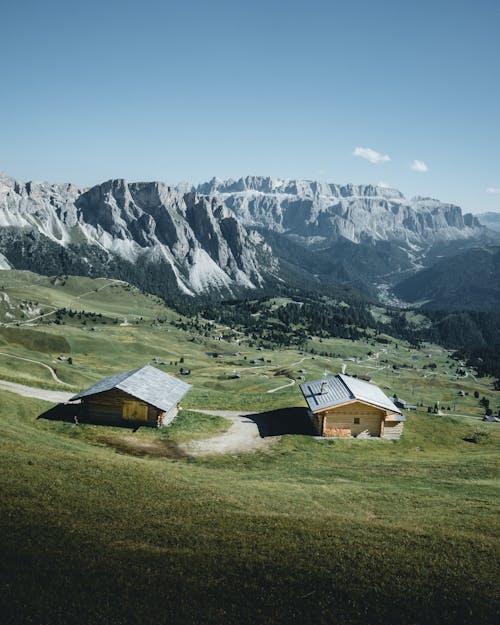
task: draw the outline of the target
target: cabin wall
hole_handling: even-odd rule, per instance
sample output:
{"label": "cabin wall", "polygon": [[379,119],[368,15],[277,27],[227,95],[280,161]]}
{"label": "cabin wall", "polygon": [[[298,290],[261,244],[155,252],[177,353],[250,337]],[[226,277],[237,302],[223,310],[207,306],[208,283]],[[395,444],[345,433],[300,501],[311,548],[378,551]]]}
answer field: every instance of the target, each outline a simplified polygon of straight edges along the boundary
{"label": "cabin wall", "polygon": [[170,424],[174,420],[178,413],[178,404],[174,406],[167,412],[162,412],[159,417],[159,421],[158,423],[159,427],[164,427]]}
{"label": "cabin wall", "polygon": [[[149,425],[156,426],[158,418],[162,411],[148,404],[137,399],[118,389],[111,389],[111,390],[95,395],[83,398],[82,403],[84,415],[91,420],[111,422],[120,422],[124,420],[136,421]],[[135,402],[139,408],[138,414],[142,414],[140,418],[134,418],[133,407],[131,402]],[[124,402],[128,403],[129,409],[125,408],[124,414]],[[127,411],[130,416],[126,417]]]}
{"label": "cabin wall", "polygon": [[[352,403],[332,408],[327,411],[320,413],[323,421],[322,435],[328,437],[344,437],[357,436],[362,433],[366,433],[373,436],[381,436],[381,424],[385,415],[385,410],[370,406],[360,402],[354,402]],[[355,418],[359,418],[359,424],[353,422]]]}
{"label": "cabin wall", "polygon": [[310,413],[310,417],[314,428],[318,435],[321,436],[323,435],[323,418],[321,414],[318,414]]}
{"label": "cabin wall", "polygon": [[404,422],[385,422],[384,426],[383,439],[398,439],[401,437],[403,430]]}

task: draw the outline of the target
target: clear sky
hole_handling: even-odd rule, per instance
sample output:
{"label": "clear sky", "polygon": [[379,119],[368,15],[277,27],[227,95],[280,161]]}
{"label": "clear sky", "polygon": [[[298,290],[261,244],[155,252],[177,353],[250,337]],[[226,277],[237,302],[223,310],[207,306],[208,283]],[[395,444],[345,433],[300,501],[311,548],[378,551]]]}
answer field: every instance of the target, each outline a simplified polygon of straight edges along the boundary
{"label": "clear sky", "polygon": [[131,180],[198,181],[251,174],[291,178],[297,177],[342,183],[383,183],[400,188],[406,195],[428,195],[461,205],[466,211],[500,210],[500,0],[349,0],[143,1],[0,0],[0,44],[0,170],[22,180],[72,181],[87,186],[117,176]]}

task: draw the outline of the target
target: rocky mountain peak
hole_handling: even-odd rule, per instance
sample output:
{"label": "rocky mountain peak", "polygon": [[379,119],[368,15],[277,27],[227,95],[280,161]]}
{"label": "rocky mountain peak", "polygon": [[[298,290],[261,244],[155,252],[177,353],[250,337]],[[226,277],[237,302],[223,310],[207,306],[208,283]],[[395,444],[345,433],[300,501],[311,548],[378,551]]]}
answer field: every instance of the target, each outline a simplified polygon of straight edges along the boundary
{"label": "rocky mountain peak", "polygon": [[[94,249],[111,258],[137,264],[151,263],[167,267],[180,291],[189,295],[216,291],[227,294],[260,287],[270,279],[280,279],[282,268],[300,267],[300,276],[312,271],[311,280],[348,278],[356,253],[361,258],[358,273],[367,272],[373,279],[417,267],[431,245],[444,242],[478,240],[487,232],[472,215],[463,216],[460,207],[430,198],[406,199],[398,190],[374,185],[338,184],[307,180],[253,176],[224,180],[216,178],[195,187],[188,184],[173,187],[161,182],[129,182],[123,179],[112,179],[84,190],[73,184],[22,183],[0,174],[0,226],[12,231],[36,233],[35,242],[45,238],[62,247]],[[2,248],[0,235],[0,251],[3,265],[12,264],[6,246]],[[386,245],[383,257],[379,257],[382,244]]]}

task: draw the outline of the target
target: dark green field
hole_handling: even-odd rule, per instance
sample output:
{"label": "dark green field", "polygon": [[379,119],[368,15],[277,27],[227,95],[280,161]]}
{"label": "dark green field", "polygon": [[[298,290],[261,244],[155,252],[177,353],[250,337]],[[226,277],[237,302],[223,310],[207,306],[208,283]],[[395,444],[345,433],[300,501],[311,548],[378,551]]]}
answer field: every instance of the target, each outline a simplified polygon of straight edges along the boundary
{"label": "dark green field", "polygon": [[[169,623],[494,623],[497,610],[499,433],[491,426],[484,445],[464,441],[471,433],[471,425],[446,417],[411,416],[402,441],[347,441],[321,442],[302,436],[285,436],[266,453],[199,459],[158,457],[155,451],[139,458],[126,444],[130,431],[34,420],[47,404],[2,393],[0,465],[3,622],[60,624]],[[162,433],[148,430],[141,438],[159,445]],[[189,437],[192,424],[188,418],[183,435]],[[177,437],[183,427],[179,418]]]}

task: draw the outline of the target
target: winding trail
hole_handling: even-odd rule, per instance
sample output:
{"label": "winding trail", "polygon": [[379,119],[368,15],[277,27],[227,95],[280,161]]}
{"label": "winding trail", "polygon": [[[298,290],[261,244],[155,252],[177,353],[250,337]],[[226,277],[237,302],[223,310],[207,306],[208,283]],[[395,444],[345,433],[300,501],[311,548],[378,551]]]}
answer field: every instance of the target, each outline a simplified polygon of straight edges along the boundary
{"label": "winding trail", "polygon": [[[54,314],[58,309],[57,307],[53,307],[53,310],[48,312],[26,320],[24,323],[18,320],[11,322],[0,324],[6,327],[14,326],[18,325],[23,326],[32,324],[32,322],[46,317]],[[73,297],[71,301],[75,301],[80,299],[85,296],[102,290],[105,288],[117,283],[126,284],[123,280],[114,279],[110,279],[110,281],[96,289],[82,293],[80,295]],[[16,288],[15,286],[6,288]]]}
{"label": "winding trail", "polygon": [[267,391],[268,394],[274,393],[278,391],[295,385],[296,383],[297,382],[293,379],[292,380],[291,378],[289,383]]}
{"label": "winding trail", "polygon": [[55,370],[51,366],[39,361],[23,357],[18,356],[4,352],[0,352],[0,354],[8,357],[33,363],[44,367],[49,370],[53,379],[57,382],[66,386],[71,386],[71,385],[61,380],[57,375]]}
{"label": "winding trail", "polygon": [[[261,437],[256,423],[248,417],[254,413],[250,412],[217,410],[196,410],[202,413],[211,415],[220,416],[232,422],[228,430],[220,435],[201,440],[189,441],[178,446],[189,455],[196,456],[227,454],[238,454],[244,452],[254,452],[267,449],[278,437]],[[73,394],[60,391],[54,391],[32,387],[0,379],[0,389],[12,392],[25,397],[35,398],[54,403],[67,403]]]}
{"label": "winding trail", "polygon": [[77,296],[75,296],[74,300],[78,300],[87,295],[95,293],[104,289],[105,288],[117,283],[120,284],[126,284],[126,282],[122,280],[116,279],[110,279],[110,282],[107,283],[103,285],[102,286],[83,293]]}

